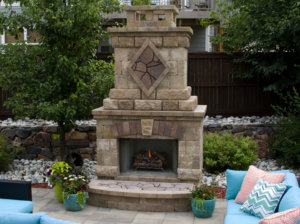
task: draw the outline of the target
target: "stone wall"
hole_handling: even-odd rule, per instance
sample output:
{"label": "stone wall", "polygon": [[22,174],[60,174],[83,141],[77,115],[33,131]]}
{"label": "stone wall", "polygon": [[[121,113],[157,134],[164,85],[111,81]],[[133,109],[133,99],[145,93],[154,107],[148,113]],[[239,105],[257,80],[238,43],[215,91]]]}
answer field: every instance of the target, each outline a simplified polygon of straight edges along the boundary
{"label": "stone wall", "polygon": [[[43,123],[37,125],[32,122],[28,122],[25,124],[21,122],[17,123],[11,122],[13,123],[8,123],[0,124],[0,129],[1,133],[6,134],[12,143],[17,146],[21,146],[23,149],[20,157],[24,159],[38,159],[51,160],[60,159],[59,146],[59,141],[54,139],[57,132],[57,127],[53,124],[50,125]],[[272,126],[270,122],[257,122],[257,120],[253,122],[243,121],[243,119],[236,123],[229,121],[228,118],[220,119],[213,119],[209,120],[207,117],[204,121],[204,132],[216,132],[220,133],[225,132],[229,132],[236,136],[248,136],[255,140],[259,148],[258,152],[259,158],[264,158],[267,156],[268,148],[268,143],[269,137],[273,130]],[[71,149],[72,151],[80,153],[85,158],[92,160],[96,159],[96,121],[90,121],[79,125],[72,131],[66,135],[67,144]]]}

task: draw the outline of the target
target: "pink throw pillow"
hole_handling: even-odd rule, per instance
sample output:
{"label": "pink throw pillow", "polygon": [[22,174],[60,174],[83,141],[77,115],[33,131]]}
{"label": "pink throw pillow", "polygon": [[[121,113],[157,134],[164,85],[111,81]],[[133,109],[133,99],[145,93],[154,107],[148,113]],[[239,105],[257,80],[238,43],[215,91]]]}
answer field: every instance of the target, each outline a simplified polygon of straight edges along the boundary
{"label": "pink throw pillow", "polygon": [[268,173],[255,167],[256,166],[251,165],[249,168],[247,173],[244,179],[240,190],[237,196],[234,201],[236,203],[242,204],[246,201],[248,196],[251,192],[256,183],[259,179],[261,179],[268,182],[273,184],[277,184],[281,183],[284,179],[286,174],[284,173]]}
{"label": "pink throw pillow", "polygon": [[300,207],[296,208],[295,208],[287,210],[283,212],[276,213],[272,215],[260,220],[258,224],[297,224],[300,217]]}

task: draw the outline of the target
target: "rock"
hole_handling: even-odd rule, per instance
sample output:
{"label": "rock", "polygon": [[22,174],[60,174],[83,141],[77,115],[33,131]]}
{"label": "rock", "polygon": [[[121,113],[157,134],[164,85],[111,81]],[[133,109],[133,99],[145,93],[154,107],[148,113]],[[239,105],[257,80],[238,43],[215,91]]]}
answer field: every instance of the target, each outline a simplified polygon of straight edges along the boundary
{"label": "rock", "polygon": [[16,146],[17,147],[22,145],[22,140],[18,137],[14,137],[16,138],[12,141],[12,145]]}
{"label": "rock", "polygon": [[41,155],[49,159],[52,159],[53,157],[53,155],[49,148],[42,148],[41,153],[40,151],[40,155]]}
{"label": "rock", "polygon": [[268,143],[266,141],[260,140],[255,140],[256,144],[257,142],[258,147],[257,152],[258,158],[266,158],[268,154],[269,149],[268,148]]}
{"label": "rock", "polygon": [[46,148],[50,147],[51,139],[51,138],[50,134],[49,134],[45,132],[40,132],[36,134],[33,139],[33,142],[35,146],[45,147]]}
{"label": "rock", "polygon": [[52,126],[47,126],[43,127],[43,131],[49,133],[57,133],[58,129],[57,130],[57,126],[56,126],[50,125]]}
{"label": "rock", "polygon": [[32,146],[30,146],[26,148],[26,152],[29,154],[40,154],[42,150],[40,147]]}
{"label": "rock", "polygon": [[2,132],[4,134],[11,140],[13,140],[15,138],[16,134],[16,129],[6,128],[7,129],[3,129]]}
{"label": "rock", "polygon": [[32,132],[30,128],[28,129],[19,129],[16,131],[16,135],[21,138],[24,139],[28,137],[31,133]]}

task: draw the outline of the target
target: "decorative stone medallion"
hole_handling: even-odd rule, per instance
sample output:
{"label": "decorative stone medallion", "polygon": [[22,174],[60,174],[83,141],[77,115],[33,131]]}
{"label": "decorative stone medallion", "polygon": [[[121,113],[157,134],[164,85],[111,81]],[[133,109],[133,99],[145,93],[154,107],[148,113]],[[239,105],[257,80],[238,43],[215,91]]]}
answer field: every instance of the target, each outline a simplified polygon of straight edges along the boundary
{"label": "decorative stone medallion", "polygon": [[144,93],[149,97],[155,89],[164,78],[169,71],[169,67],[166,62],[162,57],[157,49],[151,41],[147,40],[138,51],[133,58],[130,63],[128,68],[129,72],[133,78],[137,83]]}

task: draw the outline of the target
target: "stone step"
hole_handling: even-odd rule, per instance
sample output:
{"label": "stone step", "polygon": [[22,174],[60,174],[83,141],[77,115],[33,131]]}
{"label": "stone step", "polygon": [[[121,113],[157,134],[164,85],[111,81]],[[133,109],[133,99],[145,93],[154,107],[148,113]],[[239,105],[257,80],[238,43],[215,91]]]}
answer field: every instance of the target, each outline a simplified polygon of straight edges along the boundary
{"label": "stone step", "polygon": [[156,182],[130,181],[112,180],[92,180],[90,184],[88,204],[95,206],[128,210],[145,211],[187,211],[191,210],[190,201],[191,192],[189,191],[193,188],[193,184],[189,183],[178,183]]}

